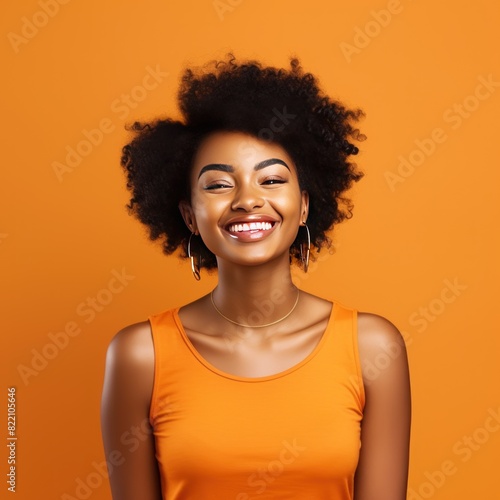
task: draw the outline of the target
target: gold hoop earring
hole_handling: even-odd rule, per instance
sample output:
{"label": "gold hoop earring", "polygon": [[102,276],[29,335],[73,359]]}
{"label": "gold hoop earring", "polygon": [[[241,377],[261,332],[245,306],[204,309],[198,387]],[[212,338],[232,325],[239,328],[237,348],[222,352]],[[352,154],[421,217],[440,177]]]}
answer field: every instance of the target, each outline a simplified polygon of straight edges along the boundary
{"label": "gold hoop earring", "polygon": [[191,233],[190,237],[189,237],[187,249],[188,256],[190,260],[192,273],[194,277],[199,282],[201,278],[200,273],[200,265],[199,267],[200,258],[198,258],[198,262],[196,264],[194,257],[191,252],[191,242],[192,236],[196,233]]}
{"label": "gold hoop earring", "polygon": [[[301,243],[300,248],[301,263],[303,264],[304,272],[308,272],[309,263],[310,251],[311,241],[310,236],[310,232],[306,223],[304,221],[303,223],[307,233],[307,247],[305,251],[305,253],[303,249],[305,243]],[[305,259],[304,256],[304,252],[305,254]]]}

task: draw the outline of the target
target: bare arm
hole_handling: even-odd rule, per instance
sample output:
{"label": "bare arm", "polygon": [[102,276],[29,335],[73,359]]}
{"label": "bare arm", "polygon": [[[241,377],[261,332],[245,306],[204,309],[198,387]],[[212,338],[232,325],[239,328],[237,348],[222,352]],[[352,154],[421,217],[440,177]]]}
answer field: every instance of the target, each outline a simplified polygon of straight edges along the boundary
{"label": "bare arm", "polygon": [[359,348],[366,394],[366,401],[361,430],[361,442],[360,457],[354,480],[354,500],[405,500],[407,496],[407,487],[409,460],[411,416],[411,395],[409,369],[406,348],[402,335],[390,321],[378,315],[367,313],[358,313],[358,330]]}
{"label": "bare arm", "polygon": [[107,351],[105,375],[101,403],[101,424],[104,447],[108,469],[113,500],[162,500],[158,467],[155,455],[154,437],[149,421],[149,413],[154,377],[154,352],[149,321],[132,324],[118,332],[112,340]]}

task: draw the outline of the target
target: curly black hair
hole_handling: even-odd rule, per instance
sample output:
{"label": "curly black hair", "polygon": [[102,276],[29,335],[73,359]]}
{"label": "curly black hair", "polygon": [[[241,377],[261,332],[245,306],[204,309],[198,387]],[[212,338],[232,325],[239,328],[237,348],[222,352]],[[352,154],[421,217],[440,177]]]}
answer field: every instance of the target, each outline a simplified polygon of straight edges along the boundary
{"label": "curly black hair", "polygon": [[[170,118],[160,119],[147,123],[135,122],[129,128],[135,135],[123,148],[121,162],[127,177],[127,187],[133,195],[126,209],[149,228],[150,240],[161,238],[164,253],[171,254],[179,248],[183,248],[182,257],[187,257],[187,244],[190,234],[178,207],[181,200],[190,200],[189,176],[193,159],[202,140],[214,131],[235,131],[247,133],[261,139],[279,144],[289,153],[297,168],[300,187],[309,193],[309,210],[308,223],[312,247],[318,251],[324,246],[331,247],[331,241],[326,234],[335,224],[352,217],[353,203],[342,194],[364,175],[348,157],[358,153],[358,148],[349,141],[366,139],[353,124],[365,115],[361,109],[348,109],[341,103],[325,95],[312,74],[304,72],[297,58],[290,58],[290,70],[264,66],[258,61],[238,62],[232,54],[228,54],[225,60],[211,62],[201,68],[184,70],[178,94],[178,102],[183,121]],[[211,270],[217,266],[215,255],[202,244],[200,251],[200,266]],[[290,248],[290,256],[300,261],[300,242],[299,235]]]}

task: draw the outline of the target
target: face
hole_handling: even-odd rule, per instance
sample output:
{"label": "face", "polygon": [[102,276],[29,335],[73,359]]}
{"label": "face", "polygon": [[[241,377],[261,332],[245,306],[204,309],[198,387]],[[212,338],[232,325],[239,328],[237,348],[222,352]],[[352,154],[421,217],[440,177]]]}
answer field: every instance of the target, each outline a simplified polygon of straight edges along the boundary
{"label": "face", "polygon": [[281,146],[242,133],[232,132],[216,132],[207,137],[200,146],[194,159],[191,174],[191,203],[183,202],[179,207],[186,223],[192,232],[199,233],[205,244],[216,256],[220,266],[221,259],[240,265],[255,265],[282,258],[288,262],[289,249],[296,237],[300,225],[306,221],[308,212],[308,194],[300,190],[296,168],[291,158]]}

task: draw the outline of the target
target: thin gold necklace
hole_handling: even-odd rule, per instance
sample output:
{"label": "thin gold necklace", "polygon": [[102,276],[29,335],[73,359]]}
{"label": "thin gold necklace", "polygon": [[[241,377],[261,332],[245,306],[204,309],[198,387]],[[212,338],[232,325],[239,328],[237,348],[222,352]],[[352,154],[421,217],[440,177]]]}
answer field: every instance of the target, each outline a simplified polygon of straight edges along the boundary
{"label": "thin gold necklace", "polygon": [[286,315],[279,319],[273,322],[267,324],[261,325],[248,325],[237,322],[229,318],[222,313],[216,305],[214,301],[213,294],[214,290],[211,291],[210,296],[212,304],[217,313],[221,316],[226,320],[231,323],[241,327],[252,328],[262,328],[274,325],[284,320],[292,314],[296,307],[298,303],[300,294],[300,291],[297,287],[297,297],[295,302],[292,308]]}

